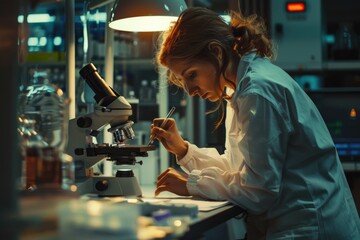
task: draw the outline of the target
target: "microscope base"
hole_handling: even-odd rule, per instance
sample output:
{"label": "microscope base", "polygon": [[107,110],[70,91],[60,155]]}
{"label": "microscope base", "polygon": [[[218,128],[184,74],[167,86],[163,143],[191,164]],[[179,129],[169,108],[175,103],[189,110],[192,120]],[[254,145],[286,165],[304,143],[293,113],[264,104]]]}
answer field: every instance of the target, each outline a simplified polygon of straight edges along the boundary
{"label": "microscope base", "polygon": [[101,176],[92,176],[83,181],[76,183],[78,188],[78,192],[80,195],[87,194],[96,194],[100,196],[136,196],[141,197],[142,193],[140,186],[135,176],[131,177],[123,177]]}

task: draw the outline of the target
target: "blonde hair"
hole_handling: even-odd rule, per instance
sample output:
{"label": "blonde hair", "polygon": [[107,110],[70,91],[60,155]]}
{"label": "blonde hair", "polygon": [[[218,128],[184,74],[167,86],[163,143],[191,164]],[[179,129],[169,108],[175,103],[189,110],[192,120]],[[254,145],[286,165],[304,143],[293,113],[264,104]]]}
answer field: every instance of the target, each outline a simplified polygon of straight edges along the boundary
{"label": "blonde hair", "polygon": [[[230,13],[231,21],[229,25],[217,14],[209,9],[198,7],[193,7],[187,9],[182,12],[178,19],[170,29],[160,35],[159,42],[160,49],[157,52],[156,58],[157,64],[167,67],[170,61],[179,61],[190,62],[197,61],[206,61],[214,65],[217,70],[218,78],[221,74],[227,82],[233,85],[225,76],[225,72],[231,60],[234,61],[238,60],[243,56],[252,51],[256,50],[258,55],[271,58],[273,55],[271,42],[267,35],[265,26],[263,21],[255,15],[246,17],[239,13],[231,11]],[[231,99],[224,91],[218,106],[210,112],[214,112],[221,108],[222,114],[219,120],[216,124],[216,128],[220,125],[224,117],[224,104],[222,99]],[[173,74],[169,68],[167,72],[169,83],[187,90],[183,85]],[[213,46],[220,46],[222,53],[222,64],[219,63],[216,52],[215,53]]]}

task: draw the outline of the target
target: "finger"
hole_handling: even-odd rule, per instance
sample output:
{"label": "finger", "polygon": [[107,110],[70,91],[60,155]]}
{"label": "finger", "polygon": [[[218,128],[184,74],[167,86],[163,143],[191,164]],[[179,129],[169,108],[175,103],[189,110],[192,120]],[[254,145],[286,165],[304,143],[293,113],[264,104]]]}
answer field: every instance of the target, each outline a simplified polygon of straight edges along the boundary
{"label": "finger", "polygon": [[[153,125],[156,127],[160,127],[161,125],[161,128],[166,129],[170,128],[171,126],[175,124],[175,119],[173,118],[168,118],[167,120],[164,118],[155,118],[153,121]],[[162,125],[165,120],[166,120],[166,122],[164,126],[162,126]]]}
{"label": "finger", "polygon": [[173,126],[174,125],[176,125],[176,122],[174,118],[169,118],[166,124],[166,127],[169,128]]}
{"label": "finger", "polygon": [[173,125],[176,125],[175,119],[173,118],[168,118],[165,124],[164,125],[163,127],[162,125],[162,129],[169,129],[173,127]]}
{"label": "finger", "polygon": [[165,119],[166,118],[157,118],[153,119],[153,125],[159,127]]}
{"label": "finger", "polygon": [[162,130],[163,132],[164,130],[163,129],[157,126],[154,126],[152,129],[152,133],[155,134],[160,134]]}
{"label": "finger", "polygon": [[167,187],[164,185],[157,187],[155,191],[155,196],[157,196],[162,192],[167,191]]}
{"label": "finger", "polygon": [[166,175],[159,180],[157,185],[159,186],[164,185],[169,186],[167,185],[172,186],[178,182],[179,180],[183,178],[177,171],[173,169],[169,169],[169,170]]}
{"label": "finger", "polygon": [[171,169],[172,168],[167,168],[166,170],[159,175],[157,179],[159,180],[165,176]]}
{"label": "finger", "polygon": [[153,133],[158,137],[159,141],[161,137],[162,138],[168,139],[173,133],[170,132],[162,128],[156,127],[154,127],[153,129]]}
{"label": "finger", "polygon": [[160,185],[164,185],[165,179],[164,178],[166,177],[161,178],[161,179],[157,181],[156,186],[157,187],[162,186]]}
{"label": "finger", "polygon": [[170,182],[177,178],[177,172],[176,170],[172,168],[169,168],[166,170],[158,177],[157,186],[165,185],[169,185]]}
{"label": "finger", "polygon": [[157,186],[166,185],[167,185],[166,182],[168,182],[169,176],[169,175],[168,174],[164,175],[161,179],[158,180],[157,185]]}

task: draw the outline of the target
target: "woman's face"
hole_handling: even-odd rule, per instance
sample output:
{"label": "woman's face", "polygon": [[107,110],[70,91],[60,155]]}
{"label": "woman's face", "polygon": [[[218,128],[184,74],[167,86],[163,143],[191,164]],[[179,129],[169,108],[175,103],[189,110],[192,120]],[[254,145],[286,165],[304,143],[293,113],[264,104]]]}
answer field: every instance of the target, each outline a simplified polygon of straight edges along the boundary
{"label": "woman's face", "polygon": [[181,61],[171,61],[168,66],[175,76],[175,77],[181,81],[183,85],[185,90],[192,96],[197,95],[202,98],[213,102],[217,101],[221,98],[222,94],[222,90],[224,86],[219,85],[220,80],[217,76],[216,69],[213,65],[208,62],[202,61],[190,63],[185,62]]}

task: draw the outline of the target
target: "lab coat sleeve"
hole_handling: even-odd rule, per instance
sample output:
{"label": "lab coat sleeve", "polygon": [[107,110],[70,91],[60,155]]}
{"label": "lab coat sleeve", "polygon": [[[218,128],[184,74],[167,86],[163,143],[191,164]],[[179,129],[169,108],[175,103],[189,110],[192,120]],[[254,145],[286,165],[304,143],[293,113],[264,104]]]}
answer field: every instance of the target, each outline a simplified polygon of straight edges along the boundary
{"label": "lab coat sleeve", "polygon": [[[228,200],[255,214],[259,214],[264,212],[269,209],[276,200],[280,190],[282,170],[286,153],[286,146],[289,129],[284,117],[284,109],[258,95],[254,94],[246,97],[239,98],[237,104],[237,117],[240,129],[236,136],[226,136],[230,138],[228,146],[230,151],[234,148],[238,148],[240,153],[238,161],[242,163],[235,167],[236,164],[232,164],[232,169],[227,168],[211,160],[220,157],[229,157],[229,155],[217,155],[212,152],[205,153],[200,149],[190,145],[188,153],[179,163],[183,168],[189,169],[189,174],[187,186],[190,194],[216,200]],[[202,165],[205,161],[206,156],[208,159],[207,165]],[[236,162],[236,158],[226,162]],[[197,168],[200,166],[204,168]]]}
{"label": "lab coat sleeve", "polygon": [[193,169],[202,169],[215,166],[218,168],[231,171],[232,167],[227,158],[226,154],[221,154],[214,148],[199,148],[195,145],[188,142],[188,150],[186,155],[181,159],[177,159],[177,162],[182,168],[186,173],[190,173]]}

